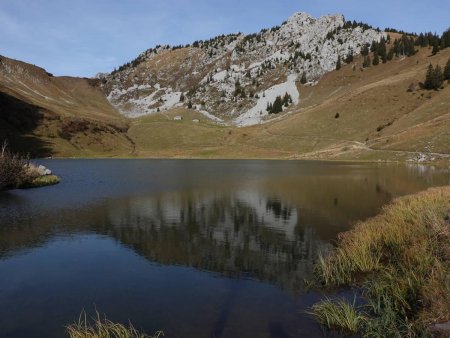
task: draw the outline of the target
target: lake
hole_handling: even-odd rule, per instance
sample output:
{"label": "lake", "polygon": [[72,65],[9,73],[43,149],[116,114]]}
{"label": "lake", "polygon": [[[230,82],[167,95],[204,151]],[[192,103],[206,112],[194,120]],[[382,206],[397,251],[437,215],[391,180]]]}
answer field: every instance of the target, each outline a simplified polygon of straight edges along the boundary
{"label": "lake", "polygon": [[399,196],[450,183],[449,170],[417,165],[288,161],[161,160],[38,160],[63,178],[59,185],[45,188],[0,193],[0,337],[63,337],[65,326],[77,320],[83,308],[90,317],[97,310],[113,321],[133,324],[149,334],[162,329],[168,337],[322,337],[322,330],[305,312],[322,295],[306,290],[303,280],[311,278],[313,265],[320,253],[325,253],[332,248],[340,232],[348,230],[357,222],[377,214],[382,206]]}

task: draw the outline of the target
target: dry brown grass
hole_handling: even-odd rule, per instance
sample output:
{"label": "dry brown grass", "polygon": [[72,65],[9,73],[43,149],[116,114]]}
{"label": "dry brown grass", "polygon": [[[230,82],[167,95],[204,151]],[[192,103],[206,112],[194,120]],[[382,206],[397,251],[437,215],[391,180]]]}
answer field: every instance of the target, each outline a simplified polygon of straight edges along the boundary
{"label": "dry brown grass", "polygon": [[393,336],[418,336],[426,333],[431,324],[450,320],[450,186],[428,190],[419,194],[398,199],[384,209],[380,215],[358,225],[352,230],[341,235],[337,248],[331,255],[319,261],[316,271],[317,278],[324,286],[349,285],[355,284],[363,286],[368,304],[367,312],[369,320],[363,331],[368,336],[384,333]]}
{"label": "dry brown grass", "polygon": [[131,323],[127,325],[112,322],[105,318],[101,318],[99,313],[96,311],[96,316],[91,322],[87,319],[85,311],[80,314],[79,321],[66,327],[69,338],[158,338],[165,335],[161,332],[157,332],[154,336],[150,336],[135,329]]}

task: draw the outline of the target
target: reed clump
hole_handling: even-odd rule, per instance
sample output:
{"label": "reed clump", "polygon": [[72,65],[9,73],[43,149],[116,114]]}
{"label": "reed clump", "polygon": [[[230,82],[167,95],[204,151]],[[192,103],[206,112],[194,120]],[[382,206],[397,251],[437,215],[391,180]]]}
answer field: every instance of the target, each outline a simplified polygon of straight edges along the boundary
{"label": "reed clump", "polygon": [[105,318],[101,318],[99,313],[97,311],[96,316],[90,321],[86,318],[86,313],[83,311],[80,316],[78,321],[66,327],[69,338],[158,338],[163,336],[163,332],[158,332],[154,335],[150,336],[135,329],[131,323],[124,325],[119,323],[115,323]]}
{"label": "reed clump", "polygon": [[346,333],[356,334],[365,324],[367,320],[366,316],[356,310],[354,303],[352,304],[343,299],[337,300],[326,299],[314,305],[309,313],[312,314],[316,321],[330,329]]}
{"label": "reed clump", "polygon": [[348,286],[357,286],[362,288],[366,305],[361,308],[353,308],[354,312],[340,304],[327,299],[312,308],[313,315],[324,325],[334,329],[340,325],[340,329],[351,332],[347,321],[343,320],[338,324],[329,325],[326,321],[322,320],[324,309],[335,312],[332,316],[346,318],[350,315],[354,318],[365,318],[357,331],[365,337],[412,337],[427,336],[433,324],[450,320],[450,187],[430,189],[418,194],[397,199],[390,205],[384,208],[380,215],[359,224],[352,230],[341,235],[337,247],[329,256],[321,258],[316,266],[315,274],[318,283],[325,287]]}

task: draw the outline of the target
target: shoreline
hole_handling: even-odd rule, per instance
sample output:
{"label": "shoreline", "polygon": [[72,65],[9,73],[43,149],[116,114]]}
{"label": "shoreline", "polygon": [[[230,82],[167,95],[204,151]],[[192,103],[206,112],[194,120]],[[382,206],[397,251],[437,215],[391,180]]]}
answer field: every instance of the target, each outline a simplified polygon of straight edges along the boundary
{"label": "shoreline", "polygon": [[51,174],[52,175],[47,175],[38,177],[33,180],[18,187],[17,189],[21,189],[23,190],[28,189],[32,189],[49,186],[56,185],[60,183],[61,179],[59,176]]}
{"label": "shoreline", "polygon": [[335,163],[358,163],[399,164],[421,165],[443,167],[450,167],[450,158],[447,164],[441,161],[433,162],[404,161],[384,160],[379,159],[377,160],[342,159],[298,158],[275,158],[267,157],[269,158],[259,157],[161,157],[157,156],[153,157],[149,156],[137,157],[129,156],[121,156],[113,157],[109,156],[77,157],[64,156],[60,157],[55,156],[50,158],[46,157],[38,158],[34,158],[34,160],[183,160],[228,161],[278,161],[301,162],[312,162]]}

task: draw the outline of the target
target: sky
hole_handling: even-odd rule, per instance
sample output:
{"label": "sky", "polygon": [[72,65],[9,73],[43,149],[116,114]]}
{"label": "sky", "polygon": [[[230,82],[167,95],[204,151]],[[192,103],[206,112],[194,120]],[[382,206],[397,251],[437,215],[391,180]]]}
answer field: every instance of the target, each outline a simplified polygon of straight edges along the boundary
{"label": "sky", "polygon": [[191,43],[196,40],[207,39],[217,35],[240,32],[251,33],[280,24],[295,12],[306,12],[317,17],[328,14],[343,13],[347,19],[362,21],[381,28],[392,27],[410,32],[430,31],[440,33],[449,27],[450,0],[379,0],[375,1],[333,0],[125,0],[0,0],[0,55],[20,60],[37,65],[56,75],[63,75],[91,77],[100,72],[107,72],[133,59],[141,52],[156,45],[174,45]]}

